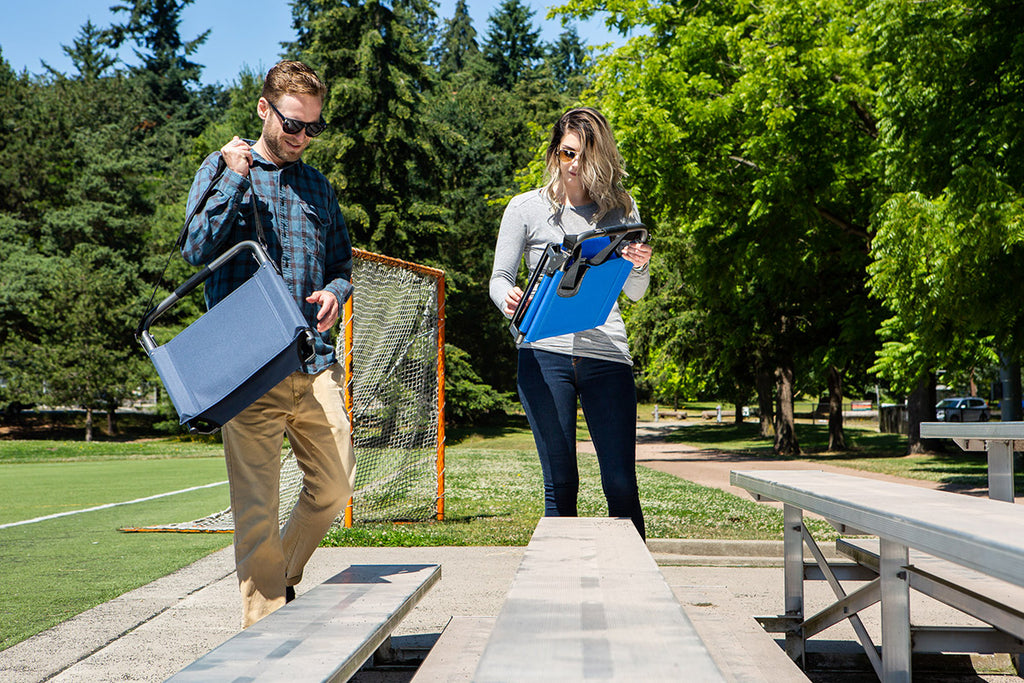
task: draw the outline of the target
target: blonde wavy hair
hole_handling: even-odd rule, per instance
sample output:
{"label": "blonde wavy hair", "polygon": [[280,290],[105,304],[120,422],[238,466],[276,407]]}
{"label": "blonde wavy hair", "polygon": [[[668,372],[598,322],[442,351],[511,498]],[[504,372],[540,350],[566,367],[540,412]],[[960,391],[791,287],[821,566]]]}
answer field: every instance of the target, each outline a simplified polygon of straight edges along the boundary
{"label": "blonde wavy hair", "polygon": [[595,109],[587,107],[571,109],[563,114],[553,126],[545,157],[546,167],[545,173],[546,181],[541,192],[551,203],[554,211],[559,211],[565,206],[565,192],[563,184],[562,169],[557,156],[563,138],[567,132],[575,132],[581,140],[579,176],[590,197],[599,206],[591,222],[596,223],[614,209],[621,209],[624,217],[636,220],[635,206],[632,198],[624,188],[622,182],[627,175],[622,157],[618,150],[612,130],[604,116]]}

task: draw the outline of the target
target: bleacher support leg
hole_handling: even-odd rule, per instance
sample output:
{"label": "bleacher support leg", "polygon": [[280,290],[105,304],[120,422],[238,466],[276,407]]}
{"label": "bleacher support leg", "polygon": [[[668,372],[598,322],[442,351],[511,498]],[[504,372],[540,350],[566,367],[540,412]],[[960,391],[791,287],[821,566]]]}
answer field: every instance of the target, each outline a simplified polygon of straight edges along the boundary
{"label": "bleacher support leg", "polygon": [[[802,509],[786,504],[784,508],[784,558],[785,616],[795,619],[796,623],[801,623],[804,619],[803,564],[803,538]],[[805,640],[802,630],[796,633],[786,632],[786,651],[790,658],[798,663],[802,669],[806,669],[805,652]]]}
{"label": "bleacher support leg", "polygon": [[882,665],[883,671],[883,683],[911,683],[911,649],[909,584],[906,567],[909,563],[908,550],[907,546],[881,538],[879,573],[881,584]]}
{"label": "bleacher support leg", "polygon": [[987,444],[989,497],[993,499],[1013,503],[1015,490],[1014,481],[1014,466],[1012,450],[1014,442],[991,440]]}

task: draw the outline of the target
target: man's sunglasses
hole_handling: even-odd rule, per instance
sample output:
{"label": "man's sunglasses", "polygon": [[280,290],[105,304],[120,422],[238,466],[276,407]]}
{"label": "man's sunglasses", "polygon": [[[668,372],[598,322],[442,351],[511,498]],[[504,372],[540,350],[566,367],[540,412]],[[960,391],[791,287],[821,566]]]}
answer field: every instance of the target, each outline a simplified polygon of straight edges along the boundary
{"label": "man's sunglasses", "polygon": [[318,122],[303,122],[293,118],[285,117],[276,107],[273,103],[268,100],[268,104],[281,120],[282,130],[287,134],[292,135],[297,134],[305,128],[307,136],[311,137],[315,137],[319,135],[326,129],[327,124],[322,115]]}
{"label": "man's sunglasses", "polygon": [[579,156],[579,152],[572,150],[563,148],[558,150],[558,157],[562,163],[570,163]]}

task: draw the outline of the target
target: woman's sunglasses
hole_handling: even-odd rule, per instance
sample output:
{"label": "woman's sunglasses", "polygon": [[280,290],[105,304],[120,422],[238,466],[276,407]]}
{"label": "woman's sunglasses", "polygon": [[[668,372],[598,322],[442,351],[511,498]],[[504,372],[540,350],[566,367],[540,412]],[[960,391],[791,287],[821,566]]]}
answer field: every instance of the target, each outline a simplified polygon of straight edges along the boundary
{"label": "woman's sunglasses", "polygon": [[570,163],[579,156],[579,152],[572,150],[563,148],[558,150],[558,157],[562,163]]}
{"label": "woman's sunglasses", "polygon": [[268,100],[268,104],[281,120],[282,130],[287,134],[292,135],[297,134],[305,128],[306,134],[311,138],[319,135],[326,129],[327,124],[322,115],[318,122],[303,122],[296,119],[285,117],[276,107],[273,103]]}

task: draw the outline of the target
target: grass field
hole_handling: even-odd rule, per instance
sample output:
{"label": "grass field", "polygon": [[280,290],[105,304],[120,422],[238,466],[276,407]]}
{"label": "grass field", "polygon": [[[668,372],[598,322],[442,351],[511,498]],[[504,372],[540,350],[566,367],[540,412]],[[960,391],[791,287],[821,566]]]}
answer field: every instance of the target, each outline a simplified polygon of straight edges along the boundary
{"label": "grass field", "polygon": [[[193,520],[228,507],[227,486],[214,487],[0,530],[0,650],[93,606],[178,569],[231,542],[228,534],[124,534],[118,528]],[[226,478],[221,445],[167,439],[89,443],[66,441],[0,441],[0,525],[220,482]],[[450,431],[446,460],[446,521],[405,524],[367,524],[332,532],[325,543],[342,546],[381,545],[397,546],[526,544],[541,512],[541,478],[531,435],[523,422],[514,420],[506,427],[468,432]],[[781,514],[775,509],[641,467],[638,472],[649,537],[734,538],[781,538]],[[985,484],[985,457],[953,450],[944,455],[904,457],[905,440],[867,430],[848,429],[852,449],[845,453],[824,453],[825,427],[798,423],[798,436],[808,459],[968,485]],[[670,436],[673,440],[721,450],[752,452],[770,458],[770,444],[756,437],[756,424],[693,424]],[[581,478],[580,515],[605,515],[594,456],[580,458]],[[835,536],[824,523],[808,525],[819,539]]]}
{"label": "grass field", "polygon": [[[520,449],[455,446],[447,449],[445,521],[397,524],[377,523],[361,524],[350,529],[339,528],[330,533],[325,544],[337,546],[526,545],[543,510],[542,476],[535,452]],[[781,514],[778,510],[711,488],[700,486],[665,473],[639,467],[638,477],[648,536],[652,538],[781,538]],[[608,512],[601,490],[596,456],[580,455],[579,462],[581,481],[578,509],[581,516],[604,516]],[[826,524],[810,523],[809,527],[821,538],[834,538],[834,531]]]}
{"label": "grass field", "polygon": [[[163,576],[231,543],[231,535],[126,534],[118,531],[120,527],[195,519],[228,506],[227,485],[222,485],[163,498],[28,524],[0,529],[0,650],[100,603]],[[226,475],[222,457],[188,458],[148,460],[118,459],[0,465],[0,525],[112,503],[131,500],[224,480]]]}

